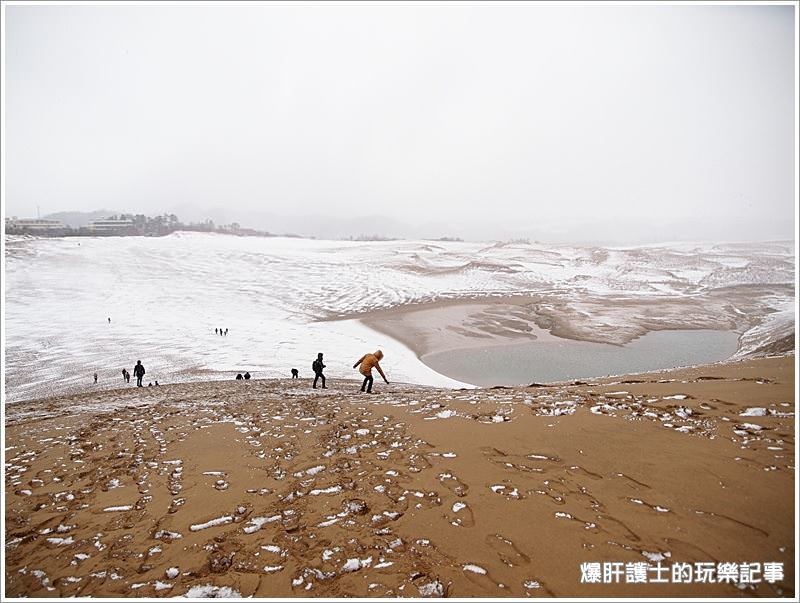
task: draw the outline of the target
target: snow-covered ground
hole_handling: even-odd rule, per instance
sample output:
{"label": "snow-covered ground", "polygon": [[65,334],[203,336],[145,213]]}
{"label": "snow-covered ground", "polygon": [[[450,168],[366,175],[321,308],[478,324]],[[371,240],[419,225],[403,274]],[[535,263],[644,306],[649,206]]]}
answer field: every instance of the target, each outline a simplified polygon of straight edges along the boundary
{"label": "snow-covered ground", "polygon": [[[39,239],[6,236],[5,280],[6,400],[13,401],[93,387],[92,374],[98,372],[99,387],[122,386],[121,368],[131,369],[139,358],[147,368],[146,382],[158,379],[162,383],[202,378],[220,378],[220,371],[248,371],[257,378],[288,377],[290,368],[299,368],[301,377],[309,377],[316,352],[324,352],[329,378],[358,377],[351,365],[364,353],[382,347],[387,355],[383,364],[391,380],[443,386],[459,385],[422,364],[411,350],[353,320],[324,320],[421,301],[550,292],[580,300],[616,296],[670,299],[692,297],[743,285],[759,287],[758,303],[742,309],[731,303],[729,312],[744,315],[759,330],[753,341],[769,340],[771,331],[786,333],[795,327],[793,288],[795,273],[792,243],[704,244],[611,248],[425,241],[359,242],[247,237],[177,232],[164,238],[130,237]],[[224,338],[214,334],[215,327],[230,330]]]}

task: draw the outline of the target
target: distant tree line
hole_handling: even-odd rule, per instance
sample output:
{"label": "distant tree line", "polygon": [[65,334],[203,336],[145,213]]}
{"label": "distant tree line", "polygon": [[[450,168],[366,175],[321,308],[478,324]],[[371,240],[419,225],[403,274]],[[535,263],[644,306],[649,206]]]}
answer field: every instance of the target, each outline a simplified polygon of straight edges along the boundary
{"label": "distant tree line", "polygon": [[[5,229],[6,234],[30,234],[40,236],[60,237],[77,236],[165,236],[178,231],[214,232],[247,236],[279,236],[269,232],[243,227],[237,222],[224,225],[216,225],[210,218],[200,222],[183,223],[175,214],[166,214],[151,216],[124,213],[110,216],[103,220],[95,220],[88,225],[75,228],[65,225],[62,228],[20,225],[13,220],[6,220]],[[293,237],[298,235],[279,235]]]}

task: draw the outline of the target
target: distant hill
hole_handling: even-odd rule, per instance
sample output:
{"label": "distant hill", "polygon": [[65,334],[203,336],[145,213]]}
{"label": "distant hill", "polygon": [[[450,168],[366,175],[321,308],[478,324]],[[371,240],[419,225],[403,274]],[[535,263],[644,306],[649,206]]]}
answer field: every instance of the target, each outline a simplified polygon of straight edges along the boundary
{"label": "distant hill", "polygon": [[43,216],[43,219],[57,220],[68,226],[75,228],[86,226],[92,221],[97,220],[104,219],[116,214],[120,214],[122,212],[109,210],[98,210],[90,212],[79,212],[75,211],[69,212],[61,212],[53,213]]}

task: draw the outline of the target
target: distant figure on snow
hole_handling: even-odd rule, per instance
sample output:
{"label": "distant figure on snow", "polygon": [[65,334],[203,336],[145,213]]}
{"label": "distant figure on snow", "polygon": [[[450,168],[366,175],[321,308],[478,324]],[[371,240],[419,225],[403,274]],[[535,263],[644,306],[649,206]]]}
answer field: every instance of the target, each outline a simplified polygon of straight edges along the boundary
{"label": "distant figure on snow", "polygon": [[98,377],[97,373],[94,373],[94,383],[96,384],[98,380]]}
{"label": "distant figure on snow", "polygon": [[126,382],[129,382],[129,376],[128,372],[126,368],[123,368],[122,371],[123,380]]}
{"label": "distant figure on snow", "polygon": [[219,335],[221,336],[223,335],[222,328],[219,328]]}
{"label": "distant figure on snow", "polygon": [[249,380],[251,377],[250,373],[248,372],[247,371],[244,375],[244,379],[247,380]]}
{"label": "distant figure on snow", "polygon": [[218,334],[218,328],[215,328],[215,334]]}
{"label": "distant figure on snow", "polygon": [[321,378],[322,380],[322,388],[326,388],[325,381],[326,383],[326,379],[323,374],[323,370],[326,366],[323,362],[323,353],[318,353],[317,359],[312,363],[312,369],[315,375],[312,388],[316,388],[318,379]]}
{"label": "distant figure on snow", "polygon": [[109,316],[108,318],[108,322],[110,325],[111,321],[111,319]]}
{"label": "distant figure on snow", "polygon": [[240,373],[239,372],[236,376],[236,380],[242,380],[243,378],[242,374]]}
{"label": "distant figure on snow", "polygon": [[292,379],[297,379],[299,376],[299,371],[295,368],[293,368],[291,369]]}
{"label": "distant figure on snow", "polygon": [[134,368],[134,375],[137,379],[137,386],[142,388],[142,380],[145,373],[145,367],[141,364],[141,360],[137,360],[137,364]]}
{"label": "distant figure on snow", "polygon": [[225,328],[224,335],[227,336],[228,332],[228,328]]}
{"label": "distant figure on snow", "polygon": [[364,392],[366,387],[366,393],[372,393],[373,378],[371,370],[375,367],[387,385],[389,383],[378,362],[383,358],[383,354],[381,350],[377,350],[374,354],[366,354],[353,365],[353,368],[359,368],[359,372],[365,377],[360,390]]}

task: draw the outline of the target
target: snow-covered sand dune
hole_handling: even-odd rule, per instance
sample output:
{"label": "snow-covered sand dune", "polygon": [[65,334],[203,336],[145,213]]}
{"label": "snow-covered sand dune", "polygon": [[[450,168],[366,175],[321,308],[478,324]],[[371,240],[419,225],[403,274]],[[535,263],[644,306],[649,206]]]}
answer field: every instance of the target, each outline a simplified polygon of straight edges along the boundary
{"label": "snow-covered sand dune", "polygon": [[[675,300],[746,288],[752,292],[744,308],[732,303],[725,307],[732,317],[743,315],[754,330],[748,337],[759,345],[794,329],[793,297],[794,265],[791,242],[747,244],[684,244],[628,248],[610,248],[425,241],[358,242],[276,238],[251,238],[199,233],[177,233],[161,238],[133,237],[38,239],[6,236],[6,400],[13,401],[66,392],[78,388],[123,386],[121,370],[141,359],[149,371],[144,382],[227,377],[231,371],[249,371],[257,378],[287,376],[294,366],[306,378],[317,352],[324,352],[329,377],[357,377],[351,367],[355,359],[381,345],[387,352],[385,367],[391,380],[446,386],[458,384],[424,366],[410,349],[352,319],[331,320],[412,303],[452,299],[517,295],[553,295],[591,301],[621,295],[631,298]],[[228,336],[214,335],[214,328],[228,328]],[[99,375],[98,387],[91,384],[94,371]]]}

